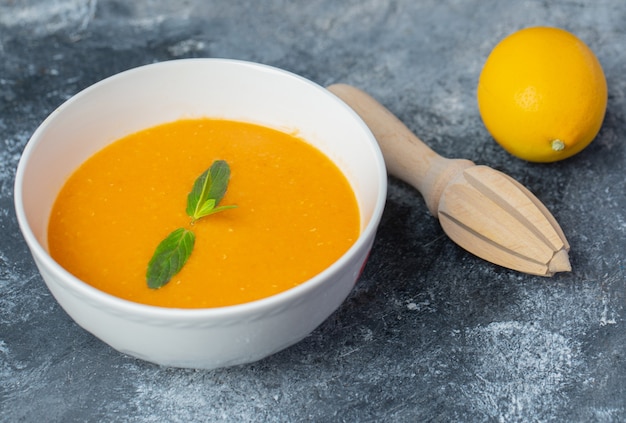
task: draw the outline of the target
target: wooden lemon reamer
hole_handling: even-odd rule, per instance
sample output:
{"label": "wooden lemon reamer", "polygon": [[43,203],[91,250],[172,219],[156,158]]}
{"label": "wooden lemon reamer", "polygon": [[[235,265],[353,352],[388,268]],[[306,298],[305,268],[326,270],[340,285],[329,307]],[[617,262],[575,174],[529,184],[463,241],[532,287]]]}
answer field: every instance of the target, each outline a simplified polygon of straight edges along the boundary
{"label": "wooden lemon reamer", "polygon": [[475,164],[469,160],[444,158],[438,155],[409,130],[405,125],[388,110],[369,95],[360,90],[345,84],[335,84],[327,88],[355,110],[369,127],[380,145],[389,173],[408,183],[420,191],[430,212],[438,218],[445,233],[458,245],[481,258],[507,268],[534,275],[552,276],[555,272],[571,271],[568,253],[569,245],[559,225],[547,209],[529,190],[507,175],[489,167]]}

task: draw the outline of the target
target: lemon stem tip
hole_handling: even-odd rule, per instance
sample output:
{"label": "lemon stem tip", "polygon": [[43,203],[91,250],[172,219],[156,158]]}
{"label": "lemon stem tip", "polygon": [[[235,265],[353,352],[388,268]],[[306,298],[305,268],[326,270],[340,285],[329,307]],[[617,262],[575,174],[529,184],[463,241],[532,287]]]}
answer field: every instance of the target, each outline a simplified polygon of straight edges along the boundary
{"label": "lemon stem tip", "polygon": [[556,139],[551,142],[551,148],[555,151],[562,151],[565,147],[565,146],[564,142],[558,139]]}

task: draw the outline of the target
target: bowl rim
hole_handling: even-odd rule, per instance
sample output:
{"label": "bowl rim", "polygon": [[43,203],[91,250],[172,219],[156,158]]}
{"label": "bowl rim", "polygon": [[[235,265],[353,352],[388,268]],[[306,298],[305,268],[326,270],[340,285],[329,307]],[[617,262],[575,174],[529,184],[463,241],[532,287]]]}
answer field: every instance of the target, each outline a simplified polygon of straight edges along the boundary
{"label": "bowl rim", "polygon": [[[45,268],[71,290],[73,295],[80,295],[112,310],[146,317],[165,318],[179,321],[191,319],[224,318],[246,315],[276,308],[282,304],[289,304],[301,297],[308,291],[312,291],[318,288],[322,282],[341,269],[362,249],[367,247],[366,242],[375,236],[385,205],[387,190],[387,175],[383,155],[373,134],[357,113],[339,98],[318,84],[292,72],[269,65],[243,60],[215,58],[190,58],[169,60],[143,65],[119,72],[103,79],[79,91],[52,111],[36,129],[27,142],[20,157],[15,175],[14,190],[14,205],[19,228],[36,262],[41,262]],[[53,259],[36,237],[28,221],[23,201],[24,177],[30,158],[36,147],[43,139],[41,135],[58,114],[75,102],[80,100],[102,85],[113,83],[116,79],[126,77],[133,73],[142,72],[149,68],[169,66],[193,62],[218,63],[255,68],[263,71],[276,73],[288,78],[294,78],[308,85],[339,104],[363,131],[377,163],[379,188],[369,221],[350,248],[329,266],[319,273],[296,286],[270,296],[239,304],[206,308],[181,308],[150,305],[121,298],[96,288],[73,275]]]}

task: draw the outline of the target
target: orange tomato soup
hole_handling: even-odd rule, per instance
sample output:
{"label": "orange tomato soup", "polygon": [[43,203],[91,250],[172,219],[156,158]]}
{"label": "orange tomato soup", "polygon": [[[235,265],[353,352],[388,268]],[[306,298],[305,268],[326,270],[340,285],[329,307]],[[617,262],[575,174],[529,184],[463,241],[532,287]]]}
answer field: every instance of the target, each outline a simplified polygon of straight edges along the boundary
{"label": "orange tomato soup", "polygon": [[[249,123],[211,119],[192,119],[178,121],[147,129],[118,140],[92,156],[73,173],[60,192],[52,210],[48,230],[48,243],[51,256],[73,275],[103,291],[131,301],[164,307],[197,308],[226,306],[257,300],[294,287],[325,269],[350,248],[360,234],[360,215],[355,196],[346,178],[332,161],[308,143],[292,135]],[[197,177],[217,159],[226,160],[232,170],[227,192],[220,204],[238,206],[200,219],[192,225],[185,212],[187,197]],[[177,227],[191,229],[196,235],[195,247],[185,266],[161,289],[149,289],[146,280],[147,266],[158,244]]]}

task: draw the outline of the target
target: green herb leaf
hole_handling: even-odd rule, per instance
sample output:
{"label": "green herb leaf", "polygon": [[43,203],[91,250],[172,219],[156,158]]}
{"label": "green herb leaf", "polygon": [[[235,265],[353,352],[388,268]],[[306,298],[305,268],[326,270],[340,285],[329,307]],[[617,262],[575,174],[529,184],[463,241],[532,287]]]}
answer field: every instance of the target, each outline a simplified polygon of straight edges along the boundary
{"label": "green herb leaf", "polygon": [[[191,254],[195,241],[195,234],[191,231],[180,227],[168,235],[157,247],[148,265],[146,277],[149,288],[156,289],[161,287],[168,283],[182,268]],[[210,167],[197,178],[191,191],[188,195],[186,212],[192,219],[191,224],[203,217],[228,209],[235,208],[235,205],[223,206],[217,206],[225,195],[230,176],[230,167],[224,160],[217,160]]]}
{"label": "green herb leaf", "polygon": [[[200,218],[225,209],[216,207],[225,195],[230,177],[230,166],[223,160],[217,160],[211,166],[196,179],[192,191],[188,194],[186,213],[192,218],[192,222]],[[232,208],[236,206],[229,206],[225,208]]]}
{"label": "green herb leaf", "polygon": [[191,254],[195,241],[195,236],[193,232],[183,228],[178,228],[172,232],[158,245],[152,258],[149,263],[146,275],[148,287],[154,289],[160,288],[169,282],[173,276],[177,274],[182,268]]}
{"label": "green herb leaf", "polygon": [[197,213],[195,220],[215,213],[229,209],[232,209],[238,207],[235,205],[230,205],[215,207],[215,203],[212,199],[208,199],[205,203],[201,209]]}

